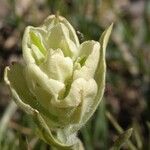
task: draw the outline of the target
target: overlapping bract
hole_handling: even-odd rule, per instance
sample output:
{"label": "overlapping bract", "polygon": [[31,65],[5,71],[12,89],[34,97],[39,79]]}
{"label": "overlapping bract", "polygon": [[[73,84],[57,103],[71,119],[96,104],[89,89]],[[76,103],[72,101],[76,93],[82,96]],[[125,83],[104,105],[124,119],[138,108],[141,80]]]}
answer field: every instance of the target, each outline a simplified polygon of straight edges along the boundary
{"label": "overlapping bract", "polygon": [[[100,42],[92,41],[86,41],[80,44],[74,29],[65,18],[51,15],[44,22],[40,27],[27,27],[25,31],[22,44],[23,50],[23,56],[25,63],[23,64],[15,64],[5,69],[5,81],[10,87],[14,99],[19,106],[32,116],[37,125],[42,139],[56,146],[65,147],[72,144],[77,140],[70,140],[76,137],[76,132],[82,127],[95,111],[102,97],[104,89],[106,68],[105,63],[105,50],[112,27],[112,25],[103,33]],[[55,131],[56,135],[52,135],[51,131]],[[68,138],[64,139],[63,134]]]}

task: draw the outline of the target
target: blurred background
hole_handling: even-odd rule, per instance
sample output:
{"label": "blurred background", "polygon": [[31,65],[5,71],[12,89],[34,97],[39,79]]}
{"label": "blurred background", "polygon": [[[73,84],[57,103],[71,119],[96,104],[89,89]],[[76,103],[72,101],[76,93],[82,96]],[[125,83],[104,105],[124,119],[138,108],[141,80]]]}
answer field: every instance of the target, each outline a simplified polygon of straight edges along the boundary
{"label": "blurred background", "polygon": [[28,116],[14,105],[11,101],[10,91],[3,81],[4,68],[8,65],[15,61],[20,61],[22,58],[21,54],[22,54],[21,42],[23,33],[26,26],[30,25],[39,26],[44,19],[51,14],[55,14],[58,10],[61,15],[67,18],[75,28],[81,42],[92,39],[99,40],[99,38],[104,29],[114,22],[114,28],[108,45],[106,54],[107,68],[106,88],[104,97],[98,109],[94,115],[82,129],[79,133],[79,136],[83,142],[86,150],[109,150],[120,133],[132,127],[134,129],[130,142],[131,145],[125,144],[122,149],[141,150],[150,150],[150,0],[33,0],[0,0],[0,140],[1,150],[49,150],[51,146],[49,146],[35,136],[33,131],[30,127],[34,126],[32,122]]}

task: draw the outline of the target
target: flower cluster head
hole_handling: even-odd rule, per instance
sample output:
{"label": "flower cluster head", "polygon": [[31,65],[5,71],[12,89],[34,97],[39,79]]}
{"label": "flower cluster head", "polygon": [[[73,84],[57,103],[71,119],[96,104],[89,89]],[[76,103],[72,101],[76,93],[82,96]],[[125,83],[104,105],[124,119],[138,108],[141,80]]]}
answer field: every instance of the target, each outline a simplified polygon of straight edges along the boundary
{"label": "flower cluster head", "polygon": [[16,63],[5,69],[5,81],[10,87],[15,102],[26,112],[31,115],[37,127],[39,136],[48,143],[58,147],[71,147],[75,142],[77,132],[87,121],[92,115],[96,109],[103,95],[105,84],[105,74],[106,70],[105,61],[105,51],[109,36],[110,36],[112,25],[102,34],[99,42],[91,40],[80,43],[75,31],[71,24],[63,17],[60,16],[50,15],[40,27],[36,27],[28,26],[25,31],[22,43],[23,55],[24,63],[22,64]]}

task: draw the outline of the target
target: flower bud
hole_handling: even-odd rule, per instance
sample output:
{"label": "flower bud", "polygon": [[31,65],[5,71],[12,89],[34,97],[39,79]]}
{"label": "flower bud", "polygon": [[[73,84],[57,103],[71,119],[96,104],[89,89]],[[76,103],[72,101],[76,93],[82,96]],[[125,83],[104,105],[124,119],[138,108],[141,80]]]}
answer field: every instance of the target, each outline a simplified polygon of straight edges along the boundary
{"label": "flower bud", "polygon": [[106,70],[105,61],[105,51],[109,36],[110,36],[112,25],[103,33],[99,42],[95,41],[86,41],[80,44],[78,38],[74,29],[66,19],[60,16],[50,15],[39,28],[30,26],[26,28],[23,38],[22,46],[23,52],[24,64],[15,64],[5,69],[5,81],[10,87],[14,99],[18,105],[26,112],[33,117],[33,119],[38,129],[39,136],[48,143],[60,148],[70,148],[77,144],[74,143],[80,143],[76,136],[77,131],[83,126],[92,115],[100,102],[103,95],[105,83],[105,74]]}

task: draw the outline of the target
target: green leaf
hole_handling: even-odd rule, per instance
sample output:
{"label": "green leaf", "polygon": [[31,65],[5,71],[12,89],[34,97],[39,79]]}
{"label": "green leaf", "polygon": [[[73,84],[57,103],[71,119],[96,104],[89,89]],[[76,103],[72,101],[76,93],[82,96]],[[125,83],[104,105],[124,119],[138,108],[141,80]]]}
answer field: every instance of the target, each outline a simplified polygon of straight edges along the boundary
{"label": "green leaf", "polygon": [[19,147],[21,150],[25,150],[29,149],[28,144],[27,137],[26,137],[23,135],[19,134],[18,136],[19,142]]}
{"label": "green leaf", "polygon": [[127,142],[131,135],[133,131],[133,129],[131,128],[127,130],[118,137],[115,142],[111,150],[120,150],[121,147]]}

